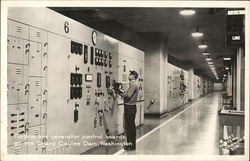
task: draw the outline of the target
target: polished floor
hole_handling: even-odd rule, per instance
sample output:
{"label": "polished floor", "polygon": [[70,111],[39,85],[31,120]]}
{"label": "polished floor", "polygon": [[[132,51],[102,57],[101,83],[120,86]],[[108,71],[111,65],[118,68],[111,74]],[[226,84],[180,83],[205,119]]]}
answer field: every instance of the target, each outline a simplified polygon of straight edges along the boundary
{"label": "polished floor", "polygon": [[210,155],[208,154],[219,155],[219,127],[218,110],[218,106],[220,103],[220,93],[213,93],[193,104],[188,108],[171,120],[162,124],[159,128],[150,133],[146,134],[146,136],[137,141],[137,151],[123,151],[121,154],[157,155]]}
{"label": "polished floor", "polygon": [[219,119],[218,109],[221,105],[221,92],[213,92],[204,97],[175,110],[165,117],[161,118],[145,118],[145,124],[137,129],[137,147],[135,151],[125,151],[119,147],[99,147],[88,154],[104,154],[127,155],[222,155],[219,145],[220,140],[233,134],[239,137],[244,137],[244,125],[240,123],[236,125],[229,125]]}

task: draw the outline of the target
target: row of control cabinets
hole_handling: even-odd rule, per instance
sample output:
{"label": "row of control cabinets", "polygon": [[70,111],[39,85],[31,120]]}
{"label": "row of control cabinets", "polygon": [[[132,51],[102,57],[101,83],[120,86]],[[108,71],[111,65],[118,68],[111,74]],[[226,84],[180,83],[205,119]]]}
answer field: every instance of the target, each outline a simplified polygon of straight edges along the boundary
{"label": "row of control cabinets", "polygon": [[[16,22],[21,22],[19,26],[23,24],[27,24],[27,37],[22,37],[23,41],[16,39],[19,33],[13,33],[7,32],[14,37],[9,40],[8,62],[10,67],[12,63],[22,64],[23,71],[27,71],[27,76],[14,78],[9,75],[8,82],[12,82],[15,78],[14,86],[18,80],[22,81],[24,91],[19,91],[19,93],[24,93],[23,99],[17,94],[11,97],[22,103],[26,110],[15,113],[12,109],[8,111],[10,115],[8,118],[8,135],[21,135],[50,136],[57,135],[66,136],[71,134],[76,135],[104,135],[109,133],[111,135],[117,135],[118,127],[123,125],[123,121],[118,122],[118,115],[124,116],[118,112],[118,100],[108,94],[107,88],[112,88],[113,80],[119,80],[118,74],[119,64],[118,60],[121,54],[120,41],[114,42],[108,38],[102,41],[104,34],[99,32],[97,36],[99,38],[97,44],[92,44],[90,34],[94,30],[81,24],[73,23],[68,18],[53,12],[48,9],[35,9],[28,8],[24,9],[10,9],[8,17]],[[58,150],[63,154],[79,154],[95,147],[93,146],[80,147],[68,146],[65,150],[65,146],[59,148],[53,145],[44,147],[36,145],[43,140],[25,140],[35,142],[36,146],[25,145],[26,153],[17,148],[17,153],[26,154],[41,154],[45,153],[49,154],[58,154]],[[45,14],[47,18],[40,25],[33,22],[33,14],[27,15],[33,11],[34,15],[41,14]],[[59,25],[64,25],[66,21],[70,23],[70,33],[61,32]],[[40,29],[40,35],[35,31],[36,39],[29,41],[34,26]],[[9,153],[13,155],[14,144],[8,146]],[[22,13],[24,18],[19,18],[16,13]],[[19,77],[20,70],[13,68],[13,72],[17,72]],[[141,110],[144,104],[138,102]],[[136,63],[130,63],[132,68],[127,68],[132,69]],[[29,87],[24,87],[29,82]],[[12,89],[12,83],[8,87]],[[45,24],[53,24],[55,25],[43,25]],[[139,82],[144,81],[140,78]],[[86,106],[90,108],[81,108]],[[69,139],[66,141],[75,141]],[[42,42],[39,37],[43,38]],[[21,49],[17,48],[21,45]],[[48,139],[48,143],[52,140]],[[43,10],[46,12],[39,12]],[[128,53],[135,53],[133,51]],[[13,139],[14,137],[7,138]]]}
{"label": "row of control cabinets", "polygon": [[7,111],[8,123],[7,122],[8,140],[7,145],[9,154],[25,154],[28,152],[33,154],[38,153],[39,146],[28,146],[24,144],[26,141],[30,141],[36,144],[38,140],[31,140],[21,136],[31,135],[45,135],[39,132],[46,132],[47,110],[47,95],[48,91],[47,87],[48,61],[48,45],[46,37],[47,33],[43,30],[11,20],[8,20],[8,34],[7,43],[8,66],[7,73],[8,71],[7,80],[8,80],[7,89],[8,107]]}

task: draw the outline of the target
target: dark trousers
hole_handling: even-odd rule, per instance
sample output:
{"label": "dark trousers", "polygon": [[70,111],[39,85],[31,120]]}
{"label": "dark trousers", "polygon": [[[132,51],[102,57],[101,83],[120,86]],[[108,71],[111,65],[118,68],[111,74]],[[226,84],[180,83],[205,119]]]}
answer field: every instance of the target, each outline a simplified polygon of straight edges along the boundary
{"label": "dark trousers", "polygon": [[[133,149],[137,148],[136,147],[136,130],[135,121],[135,117],[137,110],[136,105],[126,105],[125,103],[124,107],[124,111],[125,125],[125,131],[127,138],[127,143],[129,143],[129,144],[128,148],[129,147]],[[132,143],[131,147],[130,144],[130,143]]]}

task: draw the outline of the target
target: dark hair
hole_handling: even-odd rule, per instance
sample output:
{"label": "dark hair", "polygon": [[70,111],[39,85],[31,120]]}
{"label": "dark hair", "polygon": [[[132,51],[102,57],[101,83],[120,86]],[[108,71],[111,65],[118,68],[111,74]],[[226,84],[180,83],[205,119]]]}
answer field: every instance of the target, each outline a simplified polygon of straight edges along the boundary
{"label": "dark hair", "polygon": [[130,71],[130,75],[134,75],[136,80],[138,77],[138,73],[137,72],[133,70],[134,71]]}

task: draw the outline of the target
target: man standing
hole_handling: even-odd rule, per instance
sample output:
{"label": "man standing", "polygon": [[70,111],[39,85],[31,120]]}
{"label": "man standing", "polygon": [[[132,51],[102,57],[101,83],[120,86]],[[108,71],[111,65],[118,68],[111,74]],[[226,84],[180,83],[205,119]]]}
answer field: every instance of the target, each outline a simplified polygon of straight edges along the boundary
{"label": "man standing", "polygon": [[127,137],[127,142],[129,146],[125,146],[124,149],[127,150],[135,150],[136,148],[136,134],[135,117],[137,110],[136,105],[138,94],[138,85],[136,84],[136,80],[138,76],[138,73],[135,71],[130,71],[129,78],[129,87],[127,91],[124,91],[118,90],[118,94],[122,96],[124,100],[124,109],[125,127],[125,133]]}

